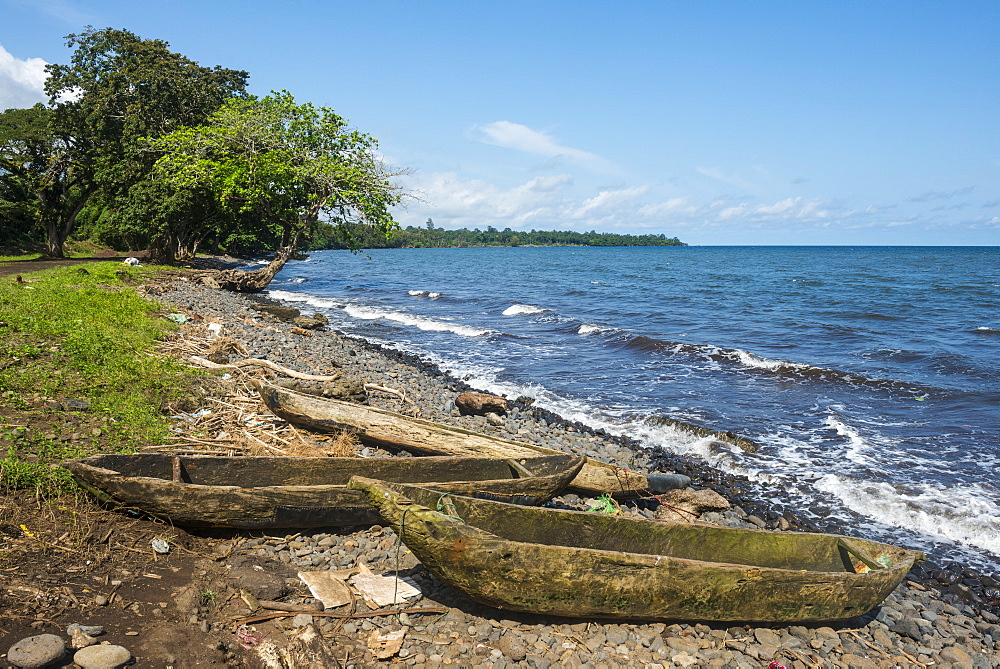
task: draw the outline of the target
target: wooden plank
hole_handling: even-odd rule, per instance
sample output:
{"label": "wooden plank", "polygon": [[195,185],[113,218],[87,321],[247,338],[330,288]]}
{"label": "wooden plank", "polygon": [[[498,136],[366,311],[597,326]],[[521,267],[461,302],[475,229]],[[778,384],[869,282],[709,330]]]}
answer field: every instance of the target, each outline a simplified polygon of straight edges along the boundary
{"label": "wooden plank", "polygon": [[[553,455],[563,452],[531,444],[504,440],[480,433],[411,417],[367,406],[304,394],[273,386],[261,386],[260,393],[265,403],[274,414],[290,422],[316,430],[330,432],[346,430],[356,433],[363,443],[378,446],[388,446],[425,454],[508,458],[542,454]],[[649,481],[644,474],[589,458],[571,484],[572,488],[590,495],[606,493],[622,496],[649,489]]]}

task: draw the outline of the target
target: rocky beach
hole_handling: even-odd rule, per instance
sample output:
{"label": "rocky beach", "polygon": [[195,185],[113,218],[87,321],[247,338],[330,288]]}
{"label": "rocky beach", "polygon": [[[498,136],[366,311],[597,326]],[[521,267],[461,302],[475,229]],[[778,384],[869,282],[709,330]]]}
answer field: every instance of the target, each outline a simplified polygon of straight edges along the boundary
{"label": "rocky beach", "polygon": [[[805,668],[820,667],[1000,667],[1000,622],[996,611],[997,577],[930,560],[915,569],[881,606],[861,617],[836,624],[792,625],[689,624],[683,621],[649,623],[560,618],[501,611],[473,602],[439,582],[400,544],[390,527],[375,526],[280,532],[192,530],[181,548],[157,559],[157,570],[173,571],[177,587],[152,597],[152,617],[133,625],[144,644],[137,667],[193,666],[195,658],[232,666],[292,666],[295,651],[325,658],[326,666],[363,667],[622,667]],[[371,406],[419,415],[427,420],[579,454],[645,472],[679,472],[692,478],[691,489],[712,491],[728,501],[702,513],[699,520],[735,527],[790,531],[850,532],[848,528],[804,523],[793,510],[773,507],[765,489],[683,458],[647,452],[623,437],[613,437],[532,407],[529,399],[510,398],[506,416],[462,416],[455,405],[456,395],[473,388],[415,357],[326,330],[311,314],[267,313],[268,300],[215,290],[186,277],[140,288],[170,311],[192,320],[183,327],[214,325],[216,333],[236,341],[249,358],[264,359],[307,374],[341,374],[336,390],[311,381],[295,381],[300,390],[329,394],[369,384],[398,392],[368,391]],[[353,583],[358,571],[401,576],[420,592],[408,600],[409,613],[378,614],[378,602],[356,594],[341,606],[324,608],[296,574],[328,570]],[[118,604],[101,593],[80,604],[73,620],[86,625],[109,613]],[[665,517],[656,499],[621,504],[620,513],[649,518]],[[210,647],[212,653],[186,653],[174,642],[157,657],[150,627],[160,639],[193,639],[188,648]],[[581,510],[593,509],[600,501],[567,493],[551,504]],[[42,666],[23,659],[23,648],[10,647],[5,660],[8,666]],[[369,457],[403,456],[360,445],[358,455]],[[103,637],[126,648],[137,639]],[[48,629],[57,640],[71,633]]]}
{"label": "rocky beach", "polygon": [[[981,598],[998,584],[990,577],[931,564],[921,566],[874,612],[841,626],[744,627],[715,625],[606,623],[601,621],[549,620],[530,615],[506,613],[478,605],[444,587],[408,557],[396,565],[395,538],[390,529],[375,527],[354,532],[235,538],[231,555],[254,555],[299,569],[348,569],[363,561],[374,568],[412,570],[423,594],[420,604],[432,602],[450,607],[447,615],[400,622],[396,617],[338,624],[317,618],[321,632],[336,632],[336,643],[356,646],[354,657],[363,658],[371,631],[408,630],[395,661],[414,666],[634,666],[761,667],[773,662],[790,667],[834,666],[853,667],[925,666],[1000,667],[998,619]],[[513,399],[511,412],[501,421],[459,414],[453,400],[469,387],[413,357],[329,332],[311,331],[311,337],[292,333],[293,323],[275,324],[273,331],[248,322],[260,318],[257,301],[183,282],[157,299],[223,325],[225,333],[244,344],[250,356],[265,358],[307,373],[327,373],[334,364],[345,377],[401,390],[426,419],[576,453],[644,471],[678,471],[694,478],[693,487],[714,489],[734,502],[729,510],[703,513],[702,520],[746,528],[839,531],[837,527],[803,527],[793,512],[777,510],[766,504],[766,492],[688,461],[639,451],[625,439],[615,438],[531,409],[530,404]],[[397,411],[407,408],[398,396],[372,392],[370,404]],[[595,502],[569,494],[557,502],[573,508],[588,508]],[[654,516],[651,510],[642,504],[625,512]],[[370,658],[354,662],[357,667],[377,664]]]}

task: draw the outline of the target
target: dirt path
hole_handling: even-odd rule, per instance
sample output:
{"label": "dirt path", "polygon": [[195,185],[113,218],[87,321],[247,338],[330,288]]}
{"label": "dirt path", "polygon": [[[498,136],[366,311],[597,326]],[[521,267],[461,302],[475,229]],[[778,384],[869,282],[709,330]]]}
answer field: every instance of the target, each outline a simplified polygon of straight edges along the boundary
{"label": "dirt path", "polygon": [[0,277],[29,273],[57,267],[62,267],[95,262],[123,262],[127,256],[113,256],[109,257],[96,257],[53,259],[22,260],[0,263]]}
{"label": "dirt path", "polygon": [[[136,252],[128,255],[117,255],[53,259],[20,260],[0,263],[0,277],[10,276],[29,273],[57,267],[64,267],[97,262],[115,262],[122,263],[129,257],[139,257],[144,263],[148,252]],[[189,263],[184,263],[181,267],[200,270],[213,269],[229,269],[243,265],[249,261],[222,256],[201,256]]]}

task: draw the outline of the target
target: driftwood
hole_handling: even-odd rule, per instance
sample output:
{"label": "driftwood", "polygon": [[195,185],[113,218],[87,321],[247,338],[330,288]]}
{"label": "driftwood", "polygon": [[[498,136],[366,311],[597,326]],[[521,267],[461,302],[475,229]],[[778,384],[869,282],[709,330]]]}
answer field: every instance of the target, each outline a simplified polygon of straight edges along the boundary
{"label": "driftwood", "polygon": [[[556,450],[525,443],[509,441],[476,432],[423,420],[376,408],[307,395],[272,386],[262,386],[260,392],[267,407],[279,418],[320,431],[335,432],[346,430],[355,432],[362,442],[377,446],[387,446],[425,454],[514,458],[560,454]],[[660,482],[668,477],[653,477],[610,464],[588,459],[579,474],[572,480],[571,487],[589,494],[610,493],[616,495],[626,495],[645,490],[665,492]],[[667,482],[666,487],[676,487],[677,482]]]}
{"label": "driftwood", "polygon": [[259,270],[248,271],[235,269],[220,271],[215,279],[219,288],[242,293],[257,293],[265,290],[275,276],[293,256],[297,248],[301,235],[301,229],[296,234],[292,243],[281,248],[270,263],[265,267]]}
{"label": "driftwood", "polygon": [[155,453],[131,455],[107,454],[63,463],[82,487],[109,504],[131,507],[181,526],[224,526],[248,529],[271,528],[301,528],[378,523],[380,517],[362,493],[345,488],[352,475],[359,474],[397,481],[423,484],[438,490],[463,494],[484,495],[523,504],[542,504],[563,490],[583,465],[583,457],[563,454],[553,457],[536,454],[518,459],[443,457],[411,458],[357,458],[273,456],[255,457],[179,456]]}
{"label": "driftwood", "polygon": [[304,380],[327,382],[334,381],[340,378],[339,374],[329,376],[313,375],[295,371],[268,360],[252,358],[241,360],[234,363],[224,364],[216,363],[199,356],[191,356],[188,360],[202,367],[209,369],[238,369],[243,367],[254,366],[264,367],[293,378]]}
{"label": "driftwood", "polygon": [[867,613],[892,592],[922,553],[881,543],[832,535],[737,529],[706,524],[659,522],[595,513],[524,507],[456,496],[447,497],[445,509],[436,512],[438,494],[412,486],[355,478],[348,486],[364,491],[387,523],[426,568],[440,580],[479,602],[503,609],[553,615],[626,619],[784,623],[844,620]]}

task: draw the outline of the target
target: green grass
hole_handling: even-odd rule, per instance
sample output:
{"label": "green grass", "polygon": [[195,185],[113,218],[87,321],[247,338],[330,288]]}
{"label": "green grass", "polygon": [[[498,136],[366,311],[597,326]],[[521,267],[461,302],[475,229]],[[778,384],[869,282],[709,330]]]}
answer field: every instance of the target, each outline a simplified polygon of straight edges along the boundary
{"label": "green grass", "polygon": [[[67,398],[85,399],[91,406],[82,416],[91,424],[99,420],[103,436],[118,452],[129,452],[141,445],[160,441],[167,433],[167,419],[162,409],[182,402],[191,395],[189,370],[170,360],[150,355],[157,341],[179,326],[153,314],[159,306],[137,296],[133,287],[123,284],[115,273],[123,268],[119,262],[89,263],[83,275],[75,267],[59,268],[24,275],[25,285],[0,281],[0,333],[0,405],[30,418],[51,420],[51,428],[33,429],[28,437],[0,423],[0,442],[11,445],[0,463],[0,488],[38,488],[45,492],[69,489],[69,480],[60,468],[50,469],[52,464],[94,452],[98,442],[87,435],[68,441],[63,433],[80,423],[81,415],[71,415],[58,409],[38,409],[41,403]],[[162,267],[129,268],[129,276],[137,279]]]}
{"label": "green grass", "polygon": [[42,254],[38,253],[27,253],[29,254],[13,255],[0,255],[0,262],[10,262],[19,261],[36,260],[40,258]]}

